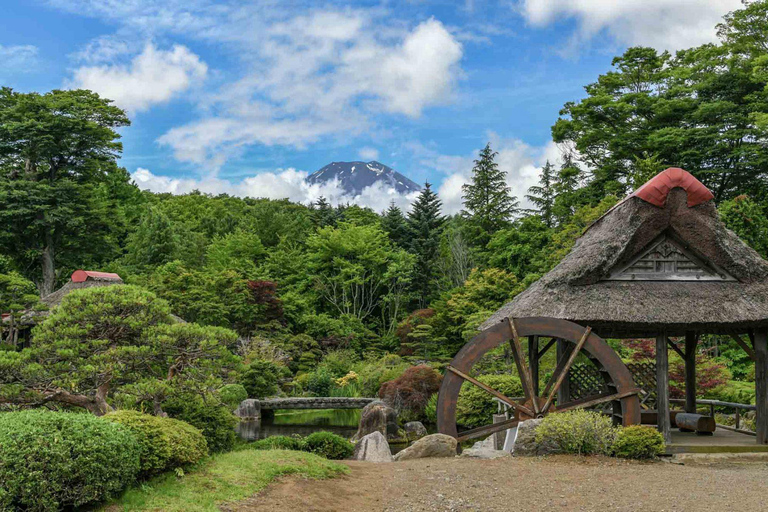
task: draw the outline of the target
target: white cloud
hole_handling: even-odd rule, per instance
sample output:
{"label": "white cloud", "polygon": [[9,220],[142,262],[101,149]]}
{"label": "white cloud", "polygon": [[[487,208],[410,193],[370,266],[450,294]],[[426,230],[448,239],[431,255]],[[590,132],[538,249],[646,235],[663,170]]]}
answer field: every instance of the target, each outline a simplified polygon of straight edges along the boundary
{"label": "white cloud", "polygon": [[[188,89],[196,83],[203,81],[207,73],[207,65],[186,47],[177,44],[167,51],[159,50],[152,44],[147,44],[141,53],[134,58],[129,65],[116,65],[84,66],[75,71],[72,83],[74,87],[90,89],[107,98],[114,100],[117,106],[136,112],[146,110],[152,105],[167,102],[174,96]],[[123,47],[101,46],[100,48],[118,53]]]}
{"label": "white cloud", "polygon": [[35,65],[37,61],[38,49],[35,45],[0,45],[0,71],[5,71],[24,72],[30,67]]}
{"label": "white cloud", "polygon": [[320,184],[310,184],[305,181],[309,173],[291,168],[272,172],[264,172],[248,177],[237,183],[213,177],[209,177],[201,179],[175,178],[153,174],[149,169],[138,168],[131,176],[139,188],[158,193],[184,194],[197,190],[205,193],[216,194],[224,193],[242,197],[281,199],[286,198],[292,201],[308,204],[323,196],[332,204],[351,203],[367,206],[377,211],[382,211],[393,201],[402,208],[407,209],[418,193],[406,195],[398,194],[395,190],[380,183],[362,190],[361,194],[354,196],[346,195],[337,181]]}
{"label": "white cloud", "polygon": [[645,45],[663,49],[676,50],[716,40],[715,25],[720,22],[723,15],[741,7],[741,0],[534,0],[521,0],[520,5],[521,12],[530,23],[537,26],[545,26],[564,19],[573,18],[578,24],[578,31],[574,36],[573,45],[585,41],[604,31],[617,41],[627,45]]}
{"label": "white cloud", "polygon": [[358,155],[361,159],[365,161],[378,160],[379,158],[379,153],[378,149],[371,147],[363,147],[358,150]]}

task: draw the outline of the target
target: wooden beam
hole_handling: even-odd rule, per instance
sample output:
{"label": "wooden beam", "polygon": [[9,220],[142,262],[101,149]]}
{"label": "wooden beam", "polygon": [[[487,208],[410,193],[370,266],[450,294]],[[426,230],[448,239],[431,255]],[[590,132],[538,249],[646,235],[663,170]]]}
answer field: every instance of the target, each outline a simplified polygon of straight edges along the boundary
{"label": "wooden beam", "polygon": [[565,412],[572,409],[593,407],[593,406],[612,401],[620,400],[630,396],[640,394],[640,388],[634,388],[620,393],[610,394],[611,395],[599,394],[590,396],[571,402],[563,404],[553,411],[554,413]]}
{"label": "wooden beam", "polygon": [[684,361],[686,356],[683,352],[671,339],[667,338],[667,342],[670,348],[671,347]]}
{"label": "wooden beam", "polygon": [[670,409],[669,402],[669,390],[668,381],[669,375],[668,348],[666,332],[656,336],[657,403],[658,419],[658,429],[667,444],[671,443],[671,430],[669,413]]}
{"label": "wooden beam", "polygon": [[510,420],[483,426],[459,433],[457,440],[460,443],[467,440],[472,439],[515,427],[521,422],[516,419],[510,419]]}
{"label": "wooden beam", "polygon": [[533,417],[535,416],[534,411],[519,403],[507,397],[500,392],[481,382],[467,374],[457,369],[450,365],[447,365],[446,370],[455,374],[465,380],[482,389],[515,409]]}
{"label": "wooden beam", "polygon": [[754,338],[756,359],[755,364],[756,408],[756,431],[758,444],[768,444],[768,330],[763,329],[755,332]]}
{"label": "wooden beam", "polygon": [[685,354],[684,358],[685,364],[685,390],[686,394],[685,409],[686,413],[696,413],[696,352],[699,340],[697,334],[693,332],[686,332],[685,337]]}
{"label": "wooden beam", "polygon": [[539,351],[538,356],[540,360],[557,341],[557,338],[553,338]]}
{"label": "wooden beam", "polygon": [[524,392],[526,400],[530,400],[535,411],[534,418],[540,411],[538,402],[535,398],[536,396],[533,390],[532,379],[523,352],[518,333],[514,324],[514,320],[508,317],[505,319],[511,335],[509,342]]}
{"label": "wooden beam", "polygon": [[757,360],[756,359],[755,351],[742,339],[740,335],[732,334],[731,336],[734,341],[744,350],[753,361]]}
{"label": "wooden beam", "polygon": [[[589,325],[585,330],[576,346],[569,355],[567,360],[563,366],[558,365],[560,372],[553,375],[547,386],[549,393],[545,392],[547,396],[546,400],[541,410],[545,412],[548,410],[554,399],[557,391],[562,384],[566,375],[570,370],[580,352],[590,335],[592,329]],[[554,378],[554,387],[550,387],[549,384],[553,382]]]}
{"label": "wooden beam", "polygon": [[[557,391],[557,404],[563,404],[570,401],[571,397],[570,390],[570,379],[568,375],[566,375],[560,387]],[[557,339],[556,352],[556,360],[558,361],[565,360],[569,349],[569,344],[565,341],[561,339]]]}
{"label": "wooden beam", "polygon": [[533,392],[537,397],[539,393],[539,383],[540,379],[539,370],[539,335],[528,336],[528,349],[530,369],[533,387]]}

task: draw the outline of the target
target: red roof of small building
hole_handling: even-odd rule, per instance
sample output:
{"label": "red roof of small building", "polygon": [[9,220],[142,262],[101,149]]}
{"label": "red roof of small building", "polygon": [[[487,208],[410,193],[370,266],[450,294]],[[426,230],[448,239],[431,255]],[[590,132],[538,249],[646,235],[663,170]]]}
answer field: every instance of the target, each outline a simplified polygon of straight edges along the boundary
{"label": "red roof of small building", "polygon": [[684,189],[687,194],[687,206],[692,207],[715,198],[711,191],[692,175],[688,172],[680,168],[669,168],[660,173],[636,190],[630,197],[637,197],[649,203],[662,208],[665,206],[669,192],[673,189],[679,187]]}
{"label": "red roof of small building", "polygon": [[111,273],[94,271],[76,270],[71,277],[71,281],[76,283],[83,282],[87,281],[88,279],[108,281],[122,281],[119,275],[115,273]]}

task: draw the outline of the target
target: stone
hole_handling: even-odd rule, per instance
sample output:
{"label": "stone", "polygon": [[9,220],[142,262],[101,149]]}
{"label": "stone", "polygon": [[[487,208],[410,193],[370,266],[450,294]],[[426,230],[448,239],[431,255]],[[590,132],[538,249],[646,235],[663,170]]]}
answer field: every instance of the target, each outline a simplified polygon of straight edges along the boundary
{"label": "stone", "polygon": [[235,412],[235,414],[240,420],[235,428],[236,433],[243,439],[247,441],[253,441],[258,440],[259,436],[261,416],[261,412],[260,401],[255,399],[246,399],[241,402]]}
{"label": "stone", "polygon": [[536,428],[544,419],[532,419],[521,422],[518,426],[517,437],[513,449],[514,455],[525,456],[539,456],[559,453],[560,451],[554,442],[545,440],[539,444],[536,440],[535,435]]}
{"label": "stone", "polygon": [[355,460],[378,463],[389,462],[393,462],[394,459],[391,453],[389,445],[384,435],[380,432],[376,431],[363,437],[361,440],[356,443],[353,458]]}
{"label": "stone", "polygon": [[431,434],[420,439],[408,447],[396,454],[394,458],[397,461],[433,457],[452,457],[456,456],[457,442],[455,438],[444,434]]}
{"label": "stone", "polygon": [[473,448],[475,447],[462,451],[461,457],[468,458],[474,458],[487,460],[507,457],[511,457],[510,453],[503,450],[497,450],[489,448],[483,447],[477,448]]}
{"label": "stone", "polygon": [[355,442],[369,434],[377,431],[381,433],[386,437],[388,441],[398,440],[402,437],[402,433],[397,424],[397,412],[382,401],[377,400],[369,404],[363,409],[357,433],[353,436],[352,441]]}
{"label": "stone", "polygon": [[413,421],[411,422],[407,422],[404,426],[404,428],[408,441],[414,441],[419,439],[427,435],[427,431],[425,427],[421,422],[417,421]]}

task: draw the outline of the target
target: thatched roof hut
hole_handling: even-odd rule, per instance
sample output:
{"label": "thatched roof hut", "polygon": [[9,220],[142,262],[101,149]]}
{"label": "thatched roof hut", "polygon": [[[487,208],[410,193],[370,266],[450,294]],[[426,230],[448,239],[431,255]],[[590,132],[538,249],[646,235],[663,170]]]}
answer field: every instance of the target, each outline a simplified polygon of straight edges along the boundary
{"label": "thatched roof hut", "polygon": [[672,168],[661,173],[622,201],[589,227],[577,241],[571,251],[555,268],[493,315],[481,328],[485,328],[507,317],[543,316],[564,319],[591,326],[602,337],[632,337],[655,336],[662,331],[673,337],[687,332],[714,333],[743,333],[768,326],[768,262],[725,227],[720,220],[710,191],[685,170]]}

